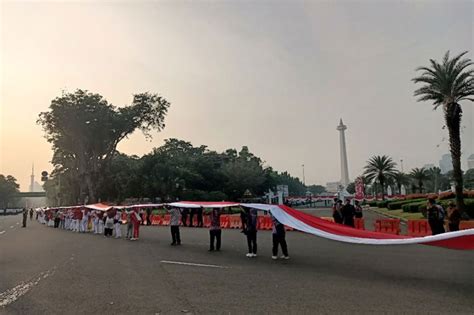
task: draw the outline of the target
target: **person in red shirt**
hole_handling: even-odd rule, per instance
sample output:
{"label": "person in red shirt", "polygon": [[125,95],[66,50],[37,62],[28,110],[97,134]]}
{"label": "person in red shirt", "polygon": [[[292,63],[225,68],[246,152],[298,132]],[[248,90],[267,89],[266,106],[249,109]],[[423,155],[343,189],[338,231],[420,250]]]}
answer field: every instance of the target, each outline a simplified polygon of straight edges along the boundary
{"label": "person in red shirt", "polygon": [[132,213],[131,216],[131,221],[133,225],[133,236],[130,240],[134,241],[139,239],[139,231],[141,220],[141,218],[139,214],[139,210],[136,208],[135,208]]}

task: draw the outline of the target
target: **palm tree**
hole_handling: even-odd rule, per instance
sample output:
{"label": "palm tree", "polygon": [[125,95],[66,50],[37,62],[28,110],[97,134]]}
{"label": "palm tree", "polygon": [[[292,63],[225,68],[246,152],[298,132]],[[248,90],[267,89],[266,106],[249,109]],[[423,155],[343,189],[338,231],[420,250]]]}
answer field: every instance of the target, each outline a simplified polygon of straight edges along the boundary
{"label": "palm tree", "polygon": [[423,168],[415,168],[411,170],[410,176],[416,181],[419,192],[419,193],[423,193],[424,180],[425,181],[429,179],[429,177],[428,173],[426,169],[422,167]]}
{"label": "palm tree", "polygon": [[395,172],[393,176],[393,180],[395,181],[398,189],[398,193],[401,194],[401,189],[403,185],[407,185],[409,184],[409,180],[407,175],[405,173],[398,171],[396,172]]}
{"label": "palm tree", "polygon": [[435,109],[442,106],[446,125],[449,133],[449,140],[453,166],[453,176],[455,183],[456,201],[457,207],[460,211],[464,211],[463,186],[463,177],[461,167],[461,146],[460,129],[462,113],[460,101],[474,101],[474,69],[469,67],[474,63],[468,58],[461,59],[468,51],[464,52],[450,59],[448,50],[445,55],[441,64],[434,60],[430,59],[431,67],[420,67],[415,70],[422,71],[421,75],[412,79],[416,83],[421,83],[425,84],[414,92],[414,96],[419,96],[418,101],[432,101]]}
{"label": "palm tree", "polygon": [[382,156],[374,156],[367,161],[367,165],[365,167],[364,175],[367,181],[376,183],[378,182],[382,188],[382,200],[384,200],[384,190],[387,179],[393,177],[396,171],[395,170],[396,163],[388,156],[384,155]]}
{"label": "palm tree", "polygon": [[427,172],[430,178],[433,182],[433,187],[434,193],[438,193],[440,185],[440,179],[442,175],[441,173],[441,169],[438,167],[433,167],[429,169],[428,168]]}

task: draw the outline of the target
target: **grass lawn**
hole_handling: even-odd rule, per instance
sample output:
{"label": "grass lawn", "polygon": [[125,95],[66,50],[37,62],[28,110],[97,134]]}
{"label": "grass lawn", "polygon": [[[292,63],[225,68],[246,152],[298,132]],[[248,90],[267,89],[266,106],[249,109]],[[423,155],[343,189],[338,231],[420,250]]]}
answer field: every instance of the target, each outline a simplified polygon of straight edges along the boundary
{"label": "grass lawn", "polygon": [[386,208],[371,208],[376,211],[400,218],[400,219],[413,220],[420,219],[424,219],[423,215],[420,213],[409,213],[405,212],[404,213],[402,209],[394,210],[390,210]]}

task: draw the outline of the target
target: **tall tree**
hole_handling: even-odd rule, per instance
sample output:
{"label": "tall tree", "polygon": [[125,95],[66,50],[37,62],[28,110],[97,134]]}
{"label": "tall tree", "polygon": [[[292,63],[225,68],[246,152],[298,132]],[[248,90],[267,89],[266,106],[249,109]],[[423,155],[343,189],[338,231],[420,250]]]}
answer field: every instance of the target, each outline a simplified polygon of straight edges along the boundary
{"label": "tall tree", "polygon": [[0,207],[5,208],[9,207],[14,205],[13,204],[15,199],[15,195],[19,192],[19,186],[16,181],[16,180],[13,176],[9,175],[5,176],[0,174]]}
{"label": "tall tree", "polygon": [[410,176],[412,177],[415,182],[418,189],[419,193],[423,193],[424,182],[428,180],[430,178],[428,173],[426,169],[422,167],[423,168],[415,168],[410,172]]}
{"label": "tall tree", "polygon": [[167,100],[157,94],[143,93],[134,95],[131,105],[123,107],[115,107],[100,95],[83,90],[77,90],[73,93],[66,93],[52,100],[49,111],[43,112],[39,115],[38,123],[41,124],[46,134],[46,139],[52,144],[55,154],[59,152],[63,155],[67,156],[74,162],[73,166],[77,171],[80,199],[88,195],[89,202],[95,202],[97,198],[97,187],[101,184],[104,174],[104,170],[110,162],[116,150],[118,143],[136,130],[141,130],[146,137],[151,137],[151,131],[164,129],[164,119],[170,104]]}
{"label": "tall tree", "polygon": [[385,184],[389,178],[393,178],[393,177],[396,172],[395,168],[396,164],[389,156],[384,155],[382,156],[374,156],[367,161],[367,165],[365,167],[364,175],[366,179],[370,182],[379,183],[381,187],[382,191],[382,200],[384,200],[384,192]]}
{"label": "tall tree", "polygon": [[409,179],[407,175],[406,174],[399,171],[398,171],[393,174],[393,180],[394,180],[396,184],[398,189],[398,193],[401,194],[401,192],[402,186],[410,184],[409,183]]}
{"label": "tall tree", "polygon": [[430,58],[430,66],[416,68],[422,74],[412,80],[416,83],[421,83],[424,85],[414,92],[414,96],[419,96],[418,101],[432,101],[435,109],[442,107],[443,109],[445,121],[449,134],[449,140],[453,166],[453,176],[455,183],[456,199],[457,207],[460,211],[464,211],[465,206],[463,196],[463,177],[461,167],[461,143],[460,130],[462,114],[462,108],[460,102],[465,101],[474,101],[474,71],[471,67],[473,63],[469,58],[463,58],[467,53],[467,51],[460,54],[450,60],[449,51],[444,55],[442,62],[440,63]]}
{"label": "tall tree", "polygon": [[431,181],[431,183],[432,191],[437,194],[440,189],[440,184],[442,176],[441,169],[438,167],[432,167],[427,170],[427,173]]}

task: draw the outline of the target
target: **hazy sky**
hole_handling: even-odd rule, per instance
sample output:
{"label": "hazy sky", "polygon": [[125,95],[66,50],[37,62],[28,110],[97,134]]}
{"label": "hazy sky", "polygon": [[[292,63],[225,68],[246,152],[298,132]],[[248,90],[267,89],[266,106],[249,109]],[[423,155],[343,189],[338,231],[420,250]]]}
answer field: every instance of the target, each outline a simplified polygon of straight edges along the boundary
{"label": "hazy sky", "polygon": [[[373,154],[388,154],[398,161],[403,157],[405,170],[429,163],[438,164],[441,155],[448,152],[447,132],[443,129],[442,111],[433,111],[430,103],[417,103],[412,95],[416,87],[410,80],[417,66],[428,64],[429,58],[440,59],[446,50],[456,53],[469,49],[469,57],[473,58],[474,4],[470,1],[304,1],[221,1],[165,2],[139,1],[29,2],[3,1],[1,7],[0,173],[14,175],[26,191],[33,161],[38,172],[51,169],[50,161],[52,153],[40,127],[35,123],[39,112],[47,110],[51,100],[65,90],[85,89],[102,94],[112,103],[120,106],[130,103],[133,93],[148,91],[160,93],[172,103],[164,130],[148,143],[141,134],[135,134],[118,146],[122,152],[141,155],[162,144],[164,139],[174,137],[220,151],[245,145],[277,170],[287,170],[301,178],[301,164],[305,163],[306,183],[323,183],[340,179],[338,134],[336,127],[341,117],[348,126],[346,137],[351,180],[361,172],[366,160]],[[465,103],[463,122],[463,166],[467,156],[474,152],[474,103]]]}

